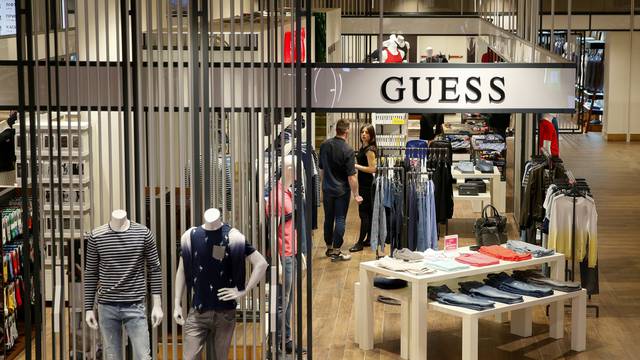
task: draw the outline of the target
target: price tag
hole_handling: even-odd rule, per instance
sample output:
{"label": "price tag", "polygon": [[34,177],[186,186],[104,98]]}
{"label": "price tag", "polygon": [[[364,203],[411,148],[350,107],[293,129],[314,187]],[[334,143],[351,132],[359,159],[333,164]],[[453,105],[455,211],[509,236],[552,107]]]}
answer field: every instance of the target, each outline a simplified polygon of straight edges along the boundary
{"label": "price tag", "polygon": [[456,233],[455,235],[449,235],[445,236],[444,241],[444,249],[447,251],[454,251],[458,249],[458,243],[459,237]]}

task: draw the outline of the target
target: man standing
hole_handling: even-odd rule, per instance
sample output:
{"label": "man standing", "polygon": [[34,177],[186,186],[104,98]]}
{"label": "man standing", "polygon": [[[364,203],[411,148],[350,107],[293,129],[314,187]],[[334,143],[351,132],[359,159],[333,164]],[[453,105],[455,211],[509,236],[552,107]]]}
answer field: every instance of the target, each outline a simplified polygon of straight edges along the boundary
{"label": "man standing", "polygon": [[355,152],[346,142],[349,132],[350,123],[346,120],[340,119],[336,125],[336,136],[325,141],[320,147],[319,164],[322,174],[323,203],[325,216],[324,221],[324,239],[327,246],[326,255],[334,261],[343,261],[350,260],[351,256],[342,252],[340,248],[344,241],[344,237],[347,213],[351,195],[359,204],[363,201],[358,192],[357,172],[355,166]]}

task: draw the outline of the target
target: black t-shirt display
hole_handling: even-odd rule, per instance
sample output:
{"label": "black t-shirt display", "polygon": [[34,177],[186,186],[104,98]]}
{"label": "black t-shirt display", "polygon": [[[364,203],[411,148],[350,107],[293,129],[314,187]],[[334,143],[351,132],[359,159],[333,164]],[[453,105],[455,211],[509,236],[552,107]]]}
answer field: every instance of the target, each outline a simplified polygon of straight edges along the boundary
{"label": "black t-shirt display", "polygon": [[321,146],[319,155],[320,159],[319,166],[323,171],[322,189],[325,195],[337,197],[342,196],[349,191],[348,177],[352,175],[356,174],[355,163],[355,151],[348,145],[344,139],[338,137],[334,137],[325,141]]}

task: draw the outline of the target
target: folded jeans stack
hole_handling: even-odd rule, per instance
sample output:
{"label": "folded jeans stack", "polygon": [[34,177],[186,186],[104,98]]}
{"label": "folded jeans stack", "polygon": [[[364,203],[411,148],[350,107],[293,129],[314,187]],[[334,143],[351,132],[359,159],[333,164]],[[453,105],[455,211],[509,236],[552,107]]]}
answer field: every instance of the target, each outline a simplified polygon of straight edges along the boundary
{"label": "folded jeans stack", "polygon": [[428,295],[430,299],[437,301],[442,304],[466,308],[472,310],[481,311],[494,308],[495,304],[493,301],[481,299],[464,294],[455,293],[445,285],[440,286],[428,286]]}
{"label": "folded jeans stack", "polygon": [[457,169],[462,173],[475,173],[474,166],[473,162],[465,161],[460,161],[456,166]]}
{"label": "folded jeans stack", "polygon": [[492,257],[479,253],[464,253],[457,257],[456,260],[461,263],[466,264],[473,266],[478,267],[493,265],[499,264],[499,260],[494,257]]}
{"label": "folded jeans stack", "polygon": [[532,257],[530,253],[521,254],[508,249],[503,247],[499,245],[493,245],[489,246],[482,246],[478,251],[483,254],[499,259],[509,261],[519,261],[528,260]]}
{"label": "folded jeans stack", "polygon": [[542,286],[530,284],[522,281],[516,280],[504,272],[497,274],[489,274],[487,279],[484,280],[485,284],[496,288],[503,291],[515,294],[540,298],[553,295],[553,289],[547,286]]}
{"label": "folded jeans stack", "polygon": [[582,289],[581,283],[577,282],[572,282],[556,280],[551,279],[543,275],[540,271],[534,270],[517,270],[513,273],[512,277],[520,281],[523,281],[531,284],[536,285],[546,286],[558,291],[567,292],[571,292],[578,291]]}
{"label": "folded jeans stack", "polygon": [[556,252],[552,249],[547,249],[543,247],[528,243],[518,240],[508,240],[506,244],[507,248],[515,252],[520,253],[530,253],[535,258],[543,257],[552,255]]}
{"label": "folded jeans stack", "polygon": [[468,281],[459,283],[460,291],[475,298],[508,304],[520,303],[524,301],[522,296],[506,292],[493,287],[489,286],[477,281]]}

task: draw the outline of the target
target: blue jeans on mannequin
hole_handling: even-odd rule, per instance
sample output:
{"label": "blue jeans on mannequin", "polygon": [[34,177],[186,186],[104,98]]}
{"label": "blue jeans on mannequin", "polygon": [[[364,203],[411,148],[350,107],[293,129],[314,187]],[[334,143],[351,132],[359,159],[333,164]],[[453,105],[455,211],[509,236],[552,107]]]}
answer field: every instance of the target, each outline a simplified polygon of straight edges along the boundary
{"label": "blue jeans on mannequin", "polygon": [[324,223],[324,239],[327,246],[329,248],[339,249],[343,244],[346,224],[346,218],[351,194],[348,192],[339,197],[335,197],[324,195],[323,198],[323,205],[325,214]]}
{"label": "blue jeans on mannequin", "polygon": [[282,336],[282,326],[284,322],[284,329],[285,327],[284,340],[285,344],[292,341],[291,332],[291,316],[292,304],[294,299],[293,288],[293,275],[295,271],[296,264],[296,260],[295,256],[286,256],[282,258],[282,265],[283,283],[278,284],[277,314],[276,325],[276,343],[279,349],[281,349],[283,339]]}
{"label": "blue jeans on mannequin", "polygon": [[133,355],[134,359],[147,360],[151,359],[149,335],[146,313],[146,308],[143,302],[138,303],[126,303],[98,304],[98,318],[104,351],[103,360],[122,360],[122,350],[123,338],[122,325],[124,327],[132,345]]}

